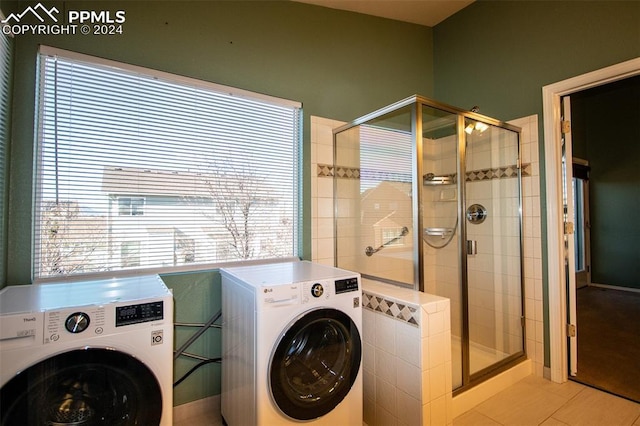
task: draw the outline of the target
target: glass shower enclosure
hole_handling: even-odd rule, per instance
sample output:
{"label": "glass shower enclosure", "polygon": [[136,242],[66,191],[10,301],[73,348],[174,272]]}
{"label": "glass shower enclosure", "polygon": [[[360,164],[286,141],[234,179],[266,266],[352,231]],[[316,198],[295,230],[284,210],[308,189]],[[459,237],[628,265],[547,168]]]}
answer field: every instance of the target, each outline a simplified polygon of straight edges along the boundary
{"label": "glass shower enclosure", "polygon": [[520,128],[479,114],[450,106],[419,96],[413,96],[360,118],[334,130],[335,262],[338,267],[360,272],[363,277],[446,297],[451,301],[452,364],[454,394],[474,385],[524,359],[524,322],[521,201]]}

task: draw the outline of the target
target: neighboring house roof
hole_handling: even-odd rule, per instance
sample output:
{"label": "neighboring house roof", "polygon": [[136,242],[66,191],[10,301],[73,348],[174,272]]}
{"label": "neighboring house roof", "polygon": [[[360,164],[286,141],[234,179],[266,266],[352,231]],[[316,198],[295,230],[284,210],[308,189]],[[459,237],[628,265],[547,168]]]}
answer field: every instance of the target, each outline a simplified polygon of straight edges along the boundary
{"label": "neighboring house roof", "polygon": [[401,228],[403,226],[399,224],[399,223],[392,219],[392,218],[396,213],[396,211],[392,211],[391,213],[379,220],[373,224],[373,227],[397,228]]}
{"label": "neighboring house roof", "polygon": [[385,181],[381,181],[376,187],[368,189],[363,193],[361,198],[362,202],[371,199],[375,201],[379,199],[392,199],[403,200],[410,199],[412,190],[412,186],[411,182]]}
{"label": "neighboring house roof", "polygon": [[187,196],[210,197],[210,192],[207,187],[206,175],[194,172],[183,172],[163,170],[156,170],[137,168],[104,167],[102,179],[102,191],[107,194],[130,195],[167,196],[183,197]]}

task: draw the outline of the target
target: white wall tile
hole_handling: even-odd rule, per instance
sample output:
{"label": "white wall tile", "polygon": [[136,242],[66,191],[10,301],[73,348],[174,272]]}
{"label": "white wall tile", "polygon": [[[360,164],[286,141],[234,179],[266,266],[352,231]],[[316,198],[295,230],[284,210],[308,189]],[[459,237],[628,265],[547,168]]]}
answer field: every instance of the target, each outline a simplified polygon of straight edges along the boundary
{"label": "white wall tile", "polygon": [[375,375],[372,371],[364,371],[363,378],[363,396],[365,400],[370,401],[375,401],[376,396],[375,391],[375,384],[376,380]]}
{"label": "white wall tile", "polygon": [[444,323],[444,312],[435,312],[429,316],[429,322],[428,326],[429,328],[429,336],[441,333],[445,330]]}
{"label": "white wall tile", "polygon": [[376,405],[378,405],[387,411],[391,416],[396,417],[396,403],[397,405],[396,396],[397,388],[393,385],[376,376]]}
{"label": "white wall tile", "polygon": [[[365,342],[363,348],[363,369],[372,372],[370,373],[375,373],[375,353],[376,349],[374,345],[369,343]],[[363,328],[368,328],[368,325],[363,325]]]}
{"label": "white wall tile", "polygon": [[375,315],[375,342],[376,348],[384,349],[384,351],[394,355],[396,354],[396,320],[383,315]]}
{"label": "white wall tile", "polygon": [[400,359],[396,359],[395,362],[397,365],[397,385],[398,389],[417,399],[421,399],[421,372],[420,367],[406,362]]}
{"label": "white wall tile", "polygon": [[333,227],[334,214],[333,191],[333,179],[329,177],[318,177],[317,164],[333,165],[333,129],[346,123],[321,117],[311,116],[311,181],[312,227],[311,256],[312,260],[322,264],[333,265],[334,261],[333,247],[335,246]]}
{"label": "white wall tile", "polygon": [[445,396],[441,396],[441,397],[431,400],[431,407],[430,424],[434,426],[446,425],[448,417],[446,411],[447,411],[446,400]]}
{"label": "white wall tile", "polygon": [[397,416],[399,424],[406,425],[419,425],[421,422],[421,404],[419,399],[412,396],[401,391],[397,392],[397,404],[398,416]]}
{"label": "white wall tile", "polygon": [[379,348],[375,348],[375,374],[377,378],[381,379],[393,387],[397,387],[397,358],[392,354],[387,352]]}
{"label": "white wall tile", "polygon": [[398,426],[397,417],[391,413],[383,407],[377,403],[374,422],[374,426]]}
{"label": "white wall tile", "polygon": [[395,333],[396,339],[396,350],[398,358],[411,364],[417,367],[420,367],[420,354],[421,352],[420,341],[421,343],[420,330],[416,327],[411,326],[396,320],[396,329]]}
{"label": "white wall tile", "polygon": [[333,195],[334,191],[333,184],[333,179],[329,178],[317,178],[317,197],[325,198],[329,198],[333,200]]}
{"label": "white wall tile", "polygon": [[430,369],[430,393],[431,399],[437,398],[445,395],[446,389],[446,384],[445,365],[444,363],[436,367]]}
{"label": "white wall tile", "polygon": [[368,426],[376,426],[376,419],[375,414],[376,408],[375,399],[364,398],[363,403],[363,417],[364,423]]}

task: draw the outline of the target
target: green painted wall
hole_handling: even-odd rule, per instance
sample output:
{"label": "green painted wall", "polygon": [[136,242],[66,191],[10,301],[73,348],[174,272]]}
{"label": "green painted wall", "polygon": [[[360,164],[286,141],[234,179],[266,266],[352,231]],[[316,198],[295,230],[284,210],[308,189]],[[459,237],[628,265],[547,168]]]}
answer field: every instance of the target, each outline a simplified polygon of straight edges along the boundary
{"label": "green painted wall", "polygon": [[481,113],[504,121],[538,113],[542,120],[542,99],[541,90],[543,86],[640,56],[640,1],[489,1],[481,0],[476,2],[434,27],[435,98],[439,101],[465,108],[479,105]]}
{"label": "green painted wall", "polygon": [[588,160],[591,168],[589,181],[590,193],[590,214],[592,283],[634,288],[640,288],[640,252],[637,248],[637,243],[640,239],[640,222],[637,218],[640,210],[640,109],[640,76],[591,89],[571,95],[572,142],[574,147],[573,156]]}
{"label": "green painted wall", "polygon": [[470,108],[478,104],[481,113],[504,121],[538,113],[541,168],[543,288],[545,326],[545,365],[549,366],[548,292],[546,252],[546,214],[544,169],[544,150],[541,87],[640,56],[640,1],[499,1],[479,0],[436,26],[434,32],[435,99],[453,105]]}
{"label": "green painted wall", "polygon": [[[10,155],[9,224],[7,271],[9,284],[31,283],[31,227],[36,53],[39,43],[302,102],[304,110],[303,161],[303,257],[310,258],[311,221],[310,182],[310,114],[347,121],[416,93],[433,97],[432,28],[287,1],[153,1],[64,2],[42,1],[47,7],[56,6],[60,10],[125,10],[124,35],[103,36],[63,35],[38,36],[18,35],[16,39],[13,121],[13,137]],[[176,318],[181,321],[205,322],[219,306],[219,275],[215,270],[201,273],[162,276],[176,295]],[[219,366],[211,364],[204,367],[176,388],[175,405],[220,393]],[[219,356],[217,330],[211,329],[191,347],[193,352],[213,357]],[[0,4],[6,14],[37,3],[4,1]],[[176,364],[176,379],[189,368],[190,360],[179,360]],[[176,346],[187,339],[191,330],[177,329]]]}
{"label": "green painted wall", "polygon": [[[181,274],[163,274],[161,278],[174,294],[175,323],[205,324],[221,309],[221,282],[220,273],[216,271],[204,271],[199,273]],[[174,405],[178,405],[212,395],[220,394],[220,363],[210,363],[200,367],[182,381],[174,390]],[[211,359],[219,358],[221,354],[221,330],[217,328],[210,328],[184,350],[188,353],[198,355]],[[182,355],[174,362],[174,383],[182,378],[189,370],[197,365],[199,361]],[[176,326],[174,343],[175,349],[179,348],[200,330],[196,327]],[[222,318],[214,324],[222,324]]]}

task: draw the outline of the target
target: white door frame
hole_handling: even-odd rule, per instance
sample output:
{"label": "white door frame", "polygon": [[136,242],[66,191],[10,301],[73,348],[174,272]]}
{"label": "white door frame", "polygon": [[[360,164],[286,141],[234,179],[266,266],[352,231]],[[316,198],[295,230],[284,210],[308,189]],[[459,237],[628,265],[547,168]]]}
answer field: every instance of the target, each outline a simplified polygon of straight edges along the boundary
{"label": "white door frame", "polygon": [[564,241],[562,177],[561,98],[572,93],[612,82],[640,74],[640,57],[624,62],[542,87],[545,155],[546,205],[547,221],[547,249],[549,310],[550,356],[550,372],[551,380],[558,383],[566,382],[568,376],[566,318],[567,310],[567,297],[565,283],[564,258]]}

